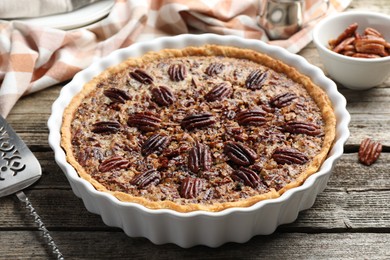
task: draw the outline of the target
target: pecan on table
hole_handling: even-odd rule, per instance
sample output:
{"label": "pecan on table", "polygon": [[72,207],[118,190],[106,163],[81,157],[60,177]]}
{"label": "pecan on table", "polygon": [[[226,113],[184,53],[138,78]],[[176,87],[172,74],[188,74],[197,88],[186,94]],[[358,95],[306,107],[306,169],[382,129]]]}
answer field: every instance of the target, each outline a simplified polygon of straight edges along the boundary
{"label": "pecan on table", "polygon": [[382,150],[382,145],[378,142],[373,141],[369,138],[365,138],[361,143],[359,149],[358,156],[361,163],[368,166],[374,163],[379,157]]}

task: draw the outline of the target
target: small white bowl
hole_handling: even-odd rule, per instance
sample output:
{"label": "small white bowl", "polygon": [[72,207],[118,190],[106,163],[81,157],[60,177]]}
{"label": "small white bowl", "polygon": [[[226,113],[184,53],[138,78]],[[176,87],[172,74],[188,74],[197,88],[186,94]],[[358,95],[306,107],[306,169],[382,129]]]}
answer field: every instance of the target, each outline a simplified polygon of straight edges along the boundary
{"label": "small white bowl", "polygon": [[358,23],[358,32],[362,33],[366,27],[371,27],[379,31],[389,43],[390,41],[390,16],[383,14],[373,12],[359,11],[349,11],[344,13],[338,14],[324,19],[314,28],[313,35],[313,40],[317,48],[319,55],[326,70],[330,77],[344,86],[351,89],[360,90],[368,89],[381,84],[389,78],[390,74],[390,56],[378,58],[370,59],[350,57],[334,52],[329,49],[328,40],[337,38],[347,27],[353,23]]}
{"label": "small white bowl", "polygon": [[[197,245],[216,247],[228,242],[247,242],[252,236],[271,234],[279,225],[292,222],[297,218],[299,211],[310,208],[314,204],[317,194],[325,188],[334,166],[343,153],[343,147],[349,136],[348,124],[351,118],[346,108],[346,99],[338,92],[336,84],[325,76],[322,70],[310,64],[303,58],[279,47],[269,45],[257,40],[250,40],[235,36],[224,36],[209,34],[203,35],[182,35],[171,37],[162,37],[148,42],[136,43],[127,48],[121,49],[98,61],[76,75],[71,82],[62,88],[60,95],[52,107],[52,113],[48,122],[49,132],[49,143],[55,154],[55,160],[64,172],[75,194],[81,198],[89,211],[101,215],[104,222],[108,225],[122,228],[126,234],[132,237],[145,237],[156,244],[173,243],[183,247],[189,247]],[[310,176],[301,186],[288,190],[278,198],[261,201],[249,207],[241,208],[231,208],[218,212],[198,211],[183,213],[167,209],[151,210],[139,204],[120,201],[111,194],[96,190],[91,183],[79,177],[76,171],[66,160],[65,154],[60,145],[62,119],[64,110],[74,95],[80,91],[84,84],[108,67],[116,65],[130,57],[138,57],[149,51],[157,51],[169,48],[184,48],[190,46],[200,46],[206,44],[214,44],[232,46],[251,49],[271,56],[295,68],[309,77],[327,93],[333,105],[337,120],[336,129],[336,137],[333,147],[318,172]]]}

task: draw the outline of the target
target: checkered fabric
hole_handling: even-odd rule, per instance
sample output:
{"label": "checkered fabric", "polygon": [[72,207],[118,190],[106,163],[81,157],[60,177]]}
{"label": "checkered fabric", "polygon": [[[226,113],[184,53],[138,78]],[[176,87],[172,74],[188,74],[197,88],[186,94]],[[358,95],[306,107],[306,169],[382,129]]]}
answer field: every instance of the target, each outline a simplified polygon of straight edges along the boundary
{"label": "checkered fabric", "polygon": [[[265,33],[256,21],[256,16],[262,0],[132,0],[117,0],[108,16],[95,24],[75,30],[67,31],[45,27],[39,27],[20,21],[0,21],[0,114],[6,117],[14,105],[21,96],[44,89],[70,79],[79,71],[83,69],[96,60],[109,54],[114,50],[128,46],[137,41],[142,41],[162,36],[190,33],[194,31],[221,34],[237,35],[242,37],[262,40],[286,48],[295,54],[311,41],[311,30],[317,21],[312,22],[287,40],[269,41]],[[351,0],[330,0],[330,6],[326,15],[342,11],[348,6]],[[307,0],[305,13],[308,18],[317,16],[320,11],[318,0]]]}

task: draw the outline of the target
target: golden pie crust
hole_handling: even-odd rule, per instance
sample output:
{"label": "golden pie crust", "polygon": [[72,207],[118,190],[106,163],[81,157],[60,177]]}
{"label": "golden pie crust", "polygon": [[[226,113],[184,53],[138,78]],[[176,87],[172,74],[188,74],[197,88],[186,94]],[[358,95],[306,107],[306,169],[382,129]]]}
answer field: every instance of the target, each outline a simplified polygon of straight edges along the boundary
{"label": "golden pie crust", "polygon": [[[207,45],[199,47],[191,47],[150,52],[138,58],[131,58],[102,72],[85,85],[64,111],[61,144],[66,153],[67,160],[76,170],[80,177],[90,182],[97,190],[110,193],[122,201],[137,203],[151,209],[170,209],[180,212],[201,210],[214,212],[233,207],[248,207],[262,200],[276,198],[291,188],[299,186],[322,165],[334,141],[336,121],[331,102],[323,90],[294,68],[267,55],[252,50],[227,46]],[[157,126],[146,130],[129,119],[138,113],[142,116],[148,110],[162,117]],[[188,127],[180,123],[188,114],[201,115],[209,113],[215,121]],[[150,89],[166,86],[174,96],[173,100],[168,96],[168,103],[154,99]],[[157,132],[166,137],[159,145],[150,147],[152,152],[145,151],[145,142]],[[134,177],[151,170],[150,184],[146,177],[135,183]],[[253,117],[239,117],[239,112],[263,111]],[[130,76],[137,70],[146,73],[146,79],[137,80],[137,75]],[[276,97],[288,93],[282,105],[276,105]],[[199,150],[200,143],[206,144],[207,156]],[[241,162],[236,156],[250,160],[249,165]],[[121,92],[108,93],[104,91],[120,88]],[[276,156],[276,149],[287,147]],[[253,159],[247,147],[256,153]],[[155,95],[167,98],[161,91]],[[228,142],[236,145],[227,149]],[[180,64],[167,72],[173,64]],[[253,171],[260,177],[253,178]],[[191,151],[197,145],[198,150]],[[218,85],[222,92],[217,91]]]}

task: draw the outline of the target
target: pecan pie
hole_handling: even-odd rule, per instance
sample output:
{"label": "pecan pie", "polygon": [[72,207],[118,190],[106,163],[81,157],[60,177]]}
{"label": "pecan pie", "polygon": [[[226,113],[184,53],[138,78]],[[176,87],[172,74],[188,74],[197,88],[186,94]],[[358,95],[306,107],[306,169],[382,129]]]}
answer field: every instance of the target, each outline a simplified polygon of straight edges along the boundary
{"label": "pecan pie", "polygon": [[139,58],[131,58],[102,72],[85,85],[80,93],[75,96],[65,111],[62,129],[62,145],[70,162],[81,177],[92,183],[96,189],[113,194],[120,200],[138,203],[153,209],[167,208],[182,212],[199,210],[218,211],[232,207],[247,207],[259,201],[278,197],[287,190],[302,184],[306,178],[317,171],[326,157],[335,137],[335,116],[330,102],[325,93],[308,78],[292,67],[261,53],[246,49],[225,46],[208,45],[200,47],[188,47],[184,49],[170,49],[148,53]]}

